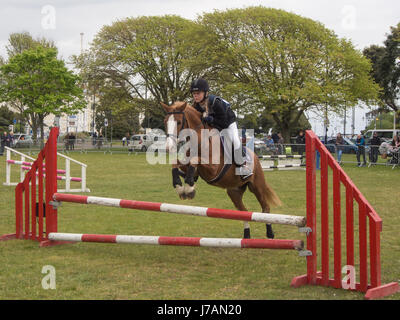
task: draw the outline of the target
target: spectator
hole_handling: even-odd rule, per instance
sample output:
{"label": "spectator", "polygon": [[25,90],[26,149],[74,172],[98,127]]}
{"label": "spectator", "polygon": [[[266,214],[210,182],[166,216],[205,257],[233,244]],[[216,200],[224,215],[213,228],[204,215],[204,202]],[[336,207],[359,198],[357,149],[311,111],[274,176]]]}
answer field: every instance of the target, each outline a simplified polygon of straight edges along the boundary
{"label": "spectator", "polygon": [[103,137],[102,133],[100,133],[97,139],[97,148],[100,149],[102,148],[103,142]]}
{"label": "spectator", "polygon": [[392,164],[398,164],[399,162],[399,154],[400,142],[400,138],[396,135],[395,134],[391,143],[391,147],[392,159],[390,162]]}
{"label": "spectator", "polygon": [[278,139],[279,138],[277,143],[278,145],[278,153],[282,155],[283,154],[285,153],[284,146],[284,139],[281,133],[279,131],[278,135]]}
{"label": "spectator", "polygon": [[379,151],[379,147],[381,144],[381,140],[379,136],[378,138],[378,133],[375,131],[371,140],[370,141],[370,162],[374,164],[377,162],[378,158]]}
{"label": "spectator", "polygon": [[303,155],[303,154],[305,151],[305,138],[304,131],[302,130],[300,130],[298,136],[296,138],[296,144],[298,145],[297,147],[297,151],[299,155]]}
{"label": "spectator", "polygon": [[92,140],[92,144],[94,147],[97,143],[97,140],[96,142],[97,138],[97,133],[95,132],[93,132]]}
{"label": "spectator", "polygon": [[270,135],[268,135],[266,140],[265,142],[268,148],[269,147],[273,147],[275,142],[274,141]]}
{"label": "spectator", "polygon": [[9,145],[7,146],[12,147],[13,147],[14,143],[13,144],[14,140],[14,136],[13,132],[10,132],[9,135]]}
{"label": "spectator", "polygon": [[70,149],[70,150],[74,150],[74,146],[76,138],[74,134],[72,132],[69,137]]}
{"label": "spectator", "polygon": [[69,134],[66,134],[64,138],[64,145],[67,152],[70,148],[68,147],[70,146],[69,139]]}
{"label": "spectator", "polygon": [[274,144],[278,144],[279,142],[279,133],[275,132],[274,132],[271,137],[272,137],[272,138],[274,142]]}
{"label": "spectator", "polygon": [[341,164],[341,160],[343,151],[344,140],[340,132],[339,134],[338,132],[335,143],[337,155],[337,160],[339,164]]}
{"label": "spectator", "polygon": [[125,144],[127,140],[127,139],[125,135],[122,139],[122,145],[125,146]]}
{"label": "spectator", "polygon": [[[361,134],[358,134],[357,137],[356,142],[357,150],[356,154],[358,165],[358,167],[361,167],[366,166],[366,162],[365,147],[365,141]],[[361,154],[363,157],[363,164],[361,164],[360,159]]]}
{"label": "spectator", "polygon": [[8,136],[6,131],[5,130],[2,136],[1,134],[1,141],[0,139],[1,143],[0,141],[1,144],[0,147],[1,145],[0,150],[0,155],[3,155],[4,151],[4,147],[6,146],[7,136]]}

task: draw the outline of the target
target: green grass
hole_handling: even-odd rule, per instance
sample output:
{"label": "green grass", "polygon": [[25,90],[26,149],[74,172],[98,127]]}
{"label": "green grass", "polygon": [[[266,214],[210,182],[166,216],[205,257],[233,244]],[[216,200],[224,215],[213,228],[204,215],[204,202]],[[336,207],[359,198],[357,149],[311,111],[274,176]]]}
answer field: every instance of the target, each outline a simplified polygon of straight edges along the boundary
{"label": "green grass", "polygon": [[[298,289],[290,288],[291,279],[306,272],[305,258],[299,256],[295,251],[204,248],[79,243],[39,249],[38,242],[14,240],[0,243],[0,299],[263,299],[363,299],[363,294],[330,288],[306,286]],[[88,184],[92,195],[139,200],[225,208],[234,208],[225,191],[208,185],[202,181],[198,181],[196,198],[191,201],[180,201],[173,189],[169,165],[148,165],[144,155],[90,153],[86,154],[72,153],[73,158],[88,164]],[[59,211],[59,232],[147,235],[217,237],[242,237],[243,224],[237,221],[114,208],[63,203]],[[388,167],[358,168],[352,163],[343,167],[383,219],[382,245],[382,283],[398,281],[400,268],[400,243],[399,238],[400,216],[398,203],[400,170]],[[271,211],[278,213],[305,215],[305,171],[273,171],[264,174],[281,199],[284,205]],[[14,188],[0,185],[0,234],[14,233]],[[56,290],[43,290],[41,283],[43,278],[42,267],[50,264],[56,268]],[[276,225],[274,229],[277,239],[306,239],[296,228]],[[244,201],[249,211],[261,211],[252,193],[246,192]],[[252,238],[265,238],[265,225],[251,223]],[[5,181],[4,164],[0,172],[0,180]],[[386,299],[400,299],[399,293]],[[73,168],[73,175],[79,173],[78,168]]]}

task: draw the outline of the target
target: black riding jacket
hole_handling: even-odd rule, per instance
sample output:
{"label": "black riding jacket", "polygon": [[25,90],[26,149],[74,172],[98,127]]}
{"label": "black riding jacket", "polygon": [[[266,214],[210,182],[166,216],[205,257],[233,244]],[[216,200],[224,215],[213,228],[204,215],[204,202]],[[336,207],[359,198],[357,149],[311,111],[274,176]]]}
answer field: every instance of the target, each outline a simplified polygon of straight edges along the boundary
{"label": "black riding jacket", "polygon": [[[211,94],[208,98],[208,108],[209,112],[208,115],[213,117],[212,126],[219,130],[222,130],[227,128],[236,121],[236,115],[229,106],[224,103],[220,97],[216,97]],[[205,111],[198,102],[193,105],[198,112],[204,113]]]}

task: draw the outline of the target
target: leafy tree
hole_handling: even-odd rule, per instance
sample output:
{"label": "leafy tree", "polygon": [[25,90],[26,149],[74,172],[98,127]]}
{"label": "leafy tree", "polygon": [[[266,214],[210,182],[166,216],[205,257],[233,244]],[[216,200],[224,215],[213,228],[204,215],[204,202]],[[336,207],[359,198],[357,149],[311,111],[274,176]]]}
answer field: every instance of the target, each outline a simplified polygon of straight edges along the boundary
{"label": "leafy tree", "polygon": [[390,112],[382,112],[375,116],[375,120],[370,122],[370,123],[365,129],[365,131],[374,129],[376,125],[376,129],[393,129],[393,112],[389,113]]}
{"label": "leafy tree", "polygon": [[251,7],[244,9],[235,9],[204,14],[199,20],[219,41],[213,43],[215,56],[211,62],[218,73],[214,75],[222,83],[221,90],[225,97],[233,101],[238,109],[259,114],[265,111],[270,113],[287,142],[292,128],[297,126],[305,111],[312,109],[324,109],[326,104],[334,111],[339,111],[345,103],[353,106],[360,100],[369,103],[376,101],[379,88],[371,79],[369,74],[371,67],[369,61],[358,52],[349,41],[338,39],[336,35],[319,23],[282,10],[271,9],[263,7]]}
{"label": "leafy tree", "polygon": [[391,27],[391,33],[387,35],[387,38],[384,42],[384,46],[373,45],[367,48],[365,48],[363,52],[366,57],[370,59],[373,66],[372,74],[375,80],[383,89],[380,96],[383,106],[392,110],[398,113],[400,109],[399,101],[400,95],[400,23],[395,27]]}
{"label": "leafy tree", "polygon": [[31,36],[29,32],[23,32],[19,33],[13,33],[9,35],[8,45],[6,45],[6,49],[9,59],[16,55],[21,53],[26,50],[33,49],[41,46],[41,47],[57,49],[53,41],[43,38],[39,38],[35,39]]}
{"label": "leafy tree", "polygon": [[39,128],[41,132],[41,140],[43,143],[44,131],[44,119],[48,114],[60,115],[64,113],[72,114],[85,107],[85,103],[82,90],[79,86],[79,78],[66,68],[64,62],[57,59],[57,51],[52,48],[45,48],[38,46],[36,48],[24,51],[11,57],[8,62],[0,67],[0,75],[2,80],[0,84],[0,100],[17,104],[24,107],[23,113],[28,116],[28,120],[33,132],[34,139],[37,140],[37,135]]}
{"label": "leafy tree", "polygon": [[7,106],[1,106],[0,109],[0,132],[2,135],[3,131],[8,131],[8,127],[12,124],[14,119],[16,118],[16,114],[10,110],[9,109]]}
{"label": "leafy tree", "polygon": [[[108,139],[111,136],[120,138],[124,136],[128,133],[137,132],[139,128],[139,117],[137,104],[138,102],[133,100],[126,92],[123,88],[109,85],[100,87],[98,94],[99,102],[97,106],[96,122],[97,130],[103,132],[103,136],[107,132]],[[109,121],[109,125],[107,128],[103,125],[106,117]]]}
{"label": "leafy tree", "polygon": [[121,86],[132,98],[146,100],[150,98],[159,102],[171,103],[177,100],[182,100],[188,97],[190,84],[194,77],[198,77],[198,68],[196,59],[204,48],[198,43],[207,35],[202,27],[192,21],[176,16],[169,16],[129,18],[115,22],[109,26],[104,26],[97,35],[90,50],[78,57],[74,57],[74,62],[85,80],[100,81],[109,80]]}
{"label": "leafy tree", "polygon": [[[57,49],[53,41],[42,38],[38,38],[34,39],[29,32],[23,32],[19,33],[13,33],[9,35],[8,42],[6,46],[6,51],[9,59],[18,54],[21,54],[23,51],[36,48],[40,46],[43,47]],[[14,117],[18,120],[17,127],[19,127],[19,131],[21,131],[24,125],[29,122],[29,114],[24,113],[25,107],[20,101],[16,100],[12,101],[9,101],[8,106],[13,110],[14,110],[20,113]],[[5,61],[3,57],[0,57],[0,65],[4,65],[8,61]]]}

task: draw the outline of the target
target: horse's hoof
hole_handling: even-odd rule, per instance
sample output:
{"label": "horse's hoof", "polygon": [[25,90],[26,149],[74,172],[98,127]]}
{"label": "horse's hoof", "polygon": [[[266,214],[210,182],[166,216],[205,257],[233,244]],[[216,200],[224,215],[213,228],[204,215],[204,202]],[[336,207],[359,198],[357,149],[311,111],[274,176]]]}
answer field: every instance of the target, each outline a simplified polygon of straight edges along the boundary
{"label": "horse's hoof", "polygon": [[187,199],[186,194],[182,194],[178,196],[180,197],[179,198],[182,200],[186,200]]}
{"label": "horse's hoof", "polygon": [[249,239],[251,238],[250,234],[250,230],[249,228],[245,228],[244,231],[244,239]]}
{"label": "horse's hoof", "polygon": [[185,200],[186,198],[185,190],[183,186],[179,185],[178,184],[175,188],[178,195],[180,199]]}
{"label": "horse's hoof", "polygon": [[196,192],[197,191],[193,190],[194,191],[187,194],[186,195],[187,199],[191,199],[190,200],[194,198],[196,193]]}
{"label": "horse's hoof", "polygon": [[272,229],[272,226],[269,224],[267,224],[266,227],[266,235],[268,239],[274,239],[274,233]]}
{"label": "horse's hoof", "polygon": [[190,186],[186,184],[185,183],[184,191],[186,198],[191,199],[193,199],[195,197],[196,191],[194,186]]}

